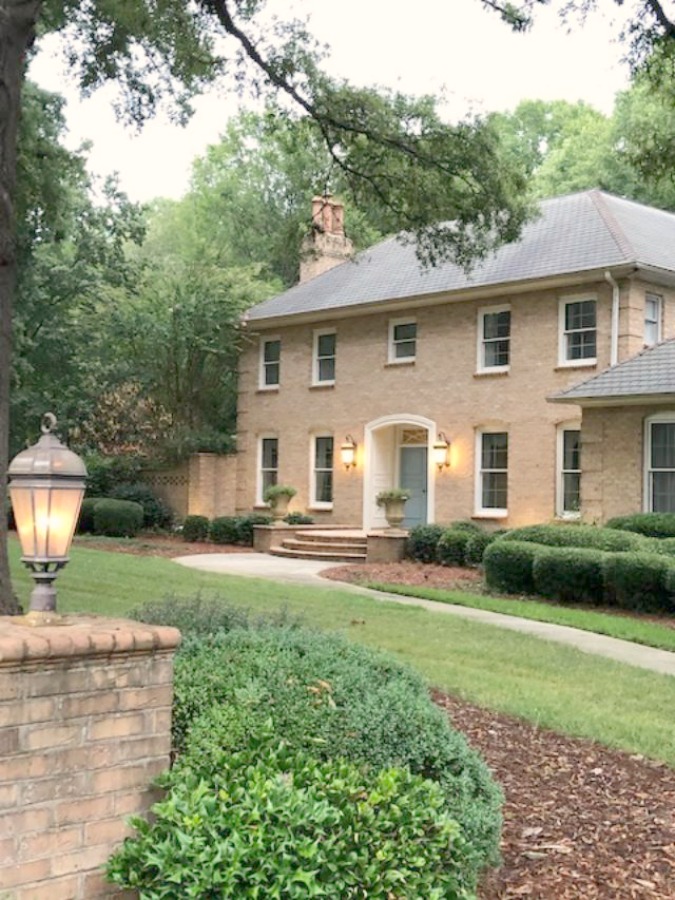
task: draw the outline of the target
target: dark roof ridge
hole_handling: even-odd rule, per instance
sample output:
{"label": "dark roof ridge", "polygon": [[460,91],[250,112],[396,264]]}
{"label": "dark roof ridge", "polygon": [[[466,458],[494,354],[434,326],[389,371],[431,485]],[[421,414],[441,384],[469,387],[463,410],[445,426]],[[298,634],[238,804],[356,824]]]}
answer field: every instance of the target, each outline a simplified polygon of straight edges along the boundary
{"label": "dark roof ridge", "polygon": [[613,214],[608,207],[605,198],[607,196],[614,196],[605,193],[598,189],[594,189],[588,192],[593,203],[621,253],[630,261],[637,261],[634,249]]}

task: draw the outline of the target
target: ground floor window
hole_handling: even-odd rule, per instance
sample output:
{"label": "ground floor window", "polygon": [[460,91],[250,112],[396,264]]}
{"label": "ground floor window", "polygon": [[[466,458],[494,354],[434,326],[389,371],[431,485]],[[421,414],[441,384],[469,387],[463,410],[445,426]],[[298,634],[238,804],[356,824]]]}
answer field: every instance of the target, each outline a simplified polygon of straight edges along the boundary
{"label": "ground floor window", "polygon": [[313,441],[312,500],[312,505],[316,507],[329,506],[333,504],[333,467],[334,441],[332,436],[316,436]]}
{"label": "ground floor window", "polygon": [[572,517],[578,516],[580,512],[581,456],[581,433],[579,428],[561,426],[558,433],[558,493],[557,512],[559,516]]}
{"label": "ground floor window", "polygon": [[258,503],[264,503],[265,493],[268,487],[277,484],[278,480],[278,438],[274,437],[262,437],[260,440],[259,459],[259,472],[258,483],[259,487],[258,498]]}
{"label": "ground floor window", "polygon": [[654,512],[675,512],[675,413],[672,418],[647,421],[647,444],[645,456],[647,469],[646,478],[647,510]]}
{"label": "ground floor window", "polygon": [[508,432],[486,432],[478,433],[477,455],[478,459],[477,484],[477,509],[479,513],[490,513],[494,515],[506,515],[508,503]]}

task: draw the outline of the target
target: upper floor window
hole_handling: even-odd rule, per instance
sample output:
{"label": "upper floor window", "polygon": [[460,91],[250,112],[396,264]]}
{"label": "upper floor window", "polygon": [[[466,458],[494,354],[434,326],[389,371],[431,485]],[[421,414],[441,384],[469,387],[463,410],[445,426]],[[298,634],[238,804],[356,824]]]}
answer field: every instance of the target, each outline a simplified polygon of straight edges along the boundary
{"label": "upper floor window", "polygon": [[333,472],[334,440],[332,436],[316,436],[313,440],[312,492],[312,506],[321,508],[331,506],[333,502]]}
{"label": "upper floor window", "polygon": [[388,359],[389,363],[414,362],[416,355],[417,325],[415,319],[400,319],[390,321],[389,326],[389,346]]}
{"label": "upper floor window", "polygon": [[670,415],[648,420],[646,428],[646,450],[645,454],[646,468],[645,476],[646,510],[652,512],[675,513],[675,416]]}
{"label": "upper floor window", "polygon": [[259,504],[264,503],[265,493],[268,487],[277,484],[278,480],[278,462],[279,456],[278,451],[279,445],[278,438],[274,437],[261,437],[259,441],[258,495],[257,500]]}
{"label": "upper floor window", "polygon": [[280,367],[281,341],[277,338],[263,340],[261,344],[260,367],[260,378],[259,385],[261,389],[272,388],[278,387],[280,382]]}
{"label": "upper floor window", "polygon": [[595,298],[562,298],[560,306],[560,365],[586,365],[595,364],[597,357],[597,341],[596,302]]}
{"label": "upper floor window", "polygon": [[319,331],[314,333],[313,364],[313,371],[312,384],[334,384],[336,369],[336,332]]}
{"label": "upper floor window", "polygon": [[561,426],[558,431],[558,474],[557,497],[557,515],[564,517],[577,517],[580,512],[581,456],[581,433],[578,427]]}
{"label": "upper floor window", "polygon": [[510,360],[510,345],[511,313],[509,307],[492,308],[479,310],[479,336],[478,359],[478,371],[508,371]]}
{"label": "upper floor window", "polygon": [[645,346],[653,346],[661,340],[662,307],[663,303],[663,298],[659,295],[647,292],[645,298],[644,335],[644,342]]}
{"label": "upper floor window", "polygon": [[507,515],[508,497],[508,432],[484,431],[477,434],[477,512],[497,516],[503,516]]}

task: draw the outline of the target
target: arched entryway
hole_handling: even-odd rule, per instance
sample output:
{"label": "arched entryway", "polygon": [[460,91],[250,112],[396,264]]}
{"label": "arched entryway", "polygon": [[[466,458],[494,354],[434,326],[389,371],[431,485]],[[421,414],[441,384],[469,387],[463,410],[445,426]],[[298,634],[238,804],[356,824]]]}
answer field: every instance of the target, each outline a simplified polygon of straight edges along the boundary
{"label": "arched entryway", "polygon": [[386,522],[382,508],[378,507],[375,498],[380,491],[398,487],[406,488],[412,496],[406,505],[405,528],[434,521],[434,475],[431,450],[436,433],[436,424],[427,418],[410,414],[396,414],[379,418],[367,424],[365,430],[363,519],[364,529],[386,528]]}

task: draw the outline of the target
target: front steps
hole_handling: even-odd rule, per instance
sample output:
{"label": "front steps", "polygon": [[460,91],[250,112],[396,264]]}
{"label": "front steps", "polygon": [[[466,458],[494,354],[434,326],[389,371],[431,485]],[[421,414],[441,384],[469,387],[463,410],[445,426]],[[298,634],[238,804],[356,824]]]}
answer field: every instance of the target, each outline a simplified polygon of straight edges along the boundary
{"label": "front steps", "polygon": [[270,547],[269,551],[272,555],[302,559],[323,560],[333,562],[356,563],[362,563],[366,562],[367,546],[367,539],[365,533],[357,529],[319,530],[296,531],[293,537],[282,538],[281,543]]}

